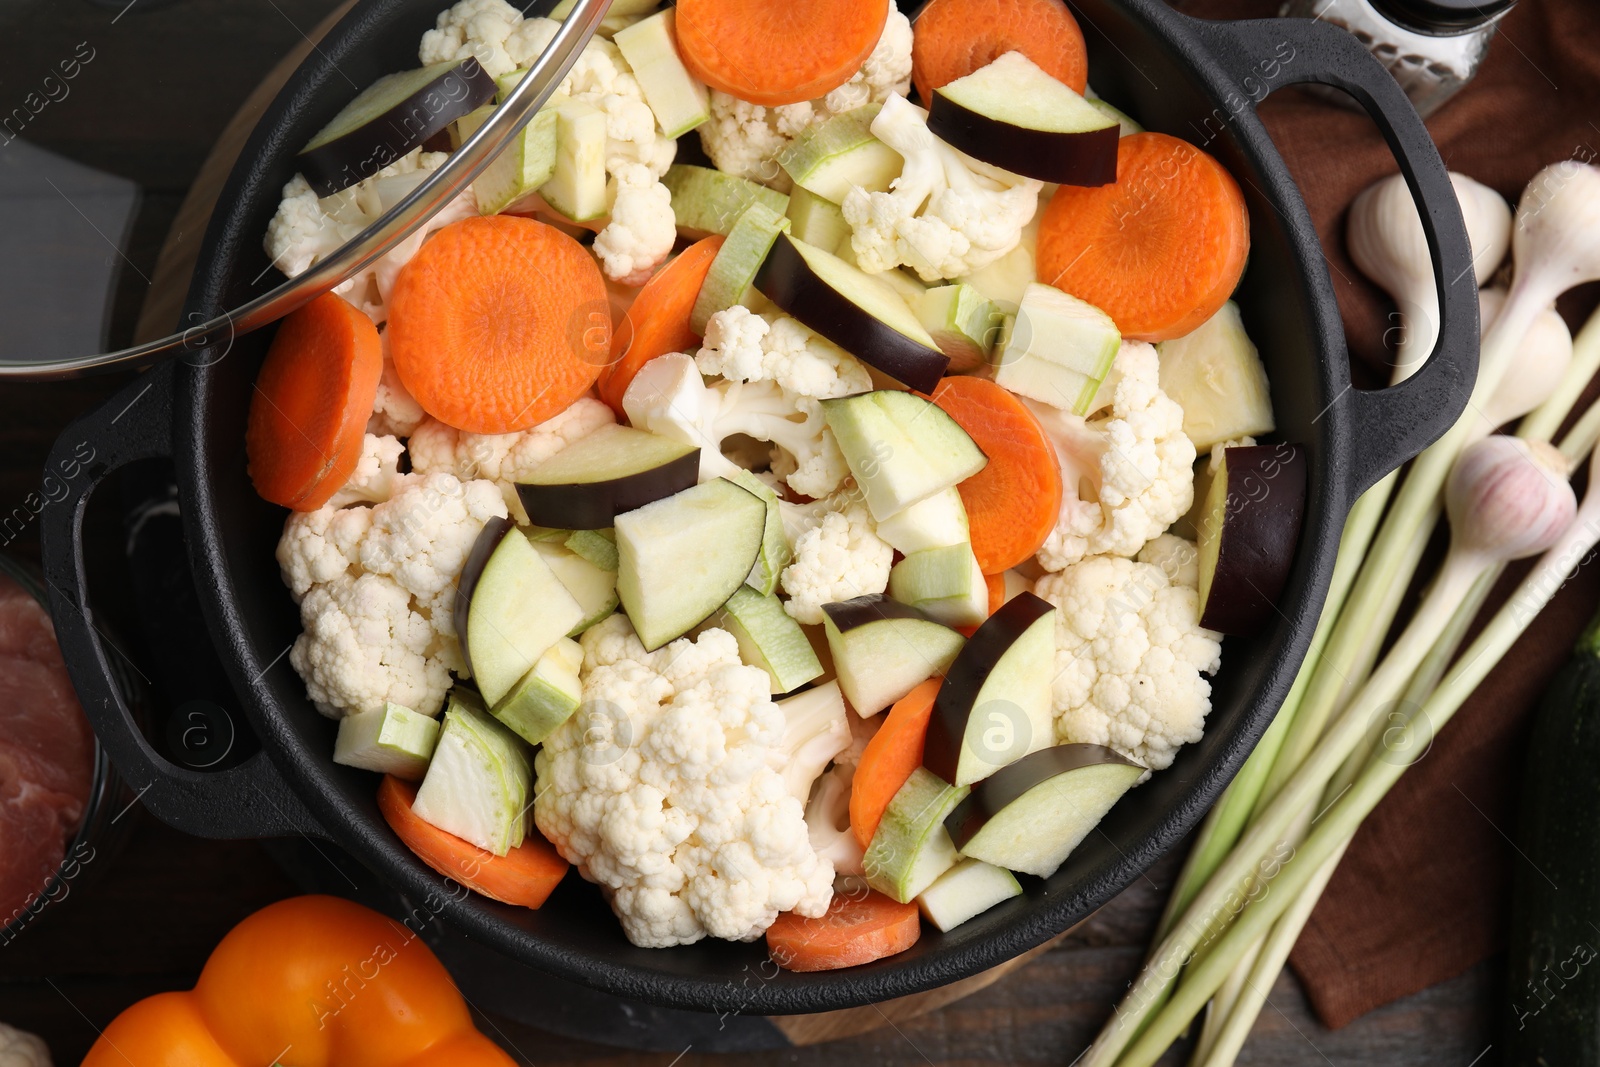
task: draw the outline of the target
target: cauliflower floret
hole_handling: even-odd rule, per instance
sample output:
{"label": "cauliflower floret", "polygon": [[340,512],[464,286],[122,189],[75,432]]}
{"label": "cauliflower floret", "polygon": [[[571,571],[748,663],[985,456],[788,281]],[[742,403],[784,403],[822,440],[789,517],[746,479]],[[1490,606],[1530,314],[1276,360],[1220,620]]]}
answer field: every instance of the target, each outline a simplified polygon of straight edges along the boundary
{"label": "cauliflower floret", "polygon": [[[441,709],[452,671],[466,671],[452,621],[457,580],[476,538],[489,518],[508,515],[499,488],[489,481],[463,481],[448,472],[394,477],[387,499],[370,508],[329,506],[289,517],[276,553],[285,583],[300,607],[304,631],[291,650],[291,663],[301,675],[318,710],[332,718],[380,707],[388,699],[430,715]],[[390,439],[377,439],[380,457],[391,454]]]}
{"label": "cauliflower floret", "polygon": [[749,942],[759,937],[782,911],[821,917],[831,900],[833,867],[811,847],[802,803],[780,772],[791,755],[831,734],[840,749],[849,742],[842,701],[832,715],[813,715],[811,706],[791,712],[772,701],[765,671],[741,664],[733,635],[716,628],[647,653],[624,617],[616,616],[584,633],[583,702],[577,713],[550,736],[536,757],[535,821],[542,834],[589,880],[603,887],[630,941],[642,947],[667,947],[712,937]]}
{"label": "cauliflower floret", "polygon": [[1017,247],[1036,212],[1042,183],[974,160],[935,137],[927,127],[927,113],[901,96],[887,99],[872,126],[872,133],[906,158],[902,172],[891,184],[891,192],[872,192],[853,186],[841,206],[853,233],[851,244],[861,269],[876,273],[904,265],[914,268],[925,281],[963,277],[991,264]]}
{"label": "cauliflower floret", "polygon": [[700,480],[733,475],[740,467],[722,452],[722,441],[740,435],[773,444],[773,467],[794,491],[808,497],[824,497],[838,489],[850,473],[832,433],[826,428],[819,400],[792,395],[773,382],[721,382],[708,387],[694,359],[686,354],[667,354],[648,362],[635,377],[624,398],[624,408],[632,426],[701,448]]}
{"label": "cauliflower floret", "polygon": [[0,1022],[0,1067],[51,1067],[52,1060],[48,1048],[43,1039]]}
{"label": "cauliflower floret", "polygon": [[523,432],[499,435],[485,435],[463,432],[429,417],[417,427],[409,442],[412,469],[419,474],[446,472],[464,480],[483,479],[497,484],[511,514],[521,524],[528,520],[515,487],[537,466],[571,444],[616,421],[610,407],[591,397],[580,398],[559,414]]}
{"label": "cauliflower floret", "polygon": [[1157,352],[1150,344],[1125,341],[1114,362],[1118,377],[1110,416],[1091,422],[1050,406],[1025,400],[1055,443],[1066,489],[1060,519],[1037,556],[1047,570],[1058,571],[1086,557],[1107,554],[1131,557],[1189,510],[1193,503],[1193,466],[1197,451],[1182,429],[1182,409],[1159,389]]}
{"label": "cauliflower floret", "polygon": [[475,57],[486,72],[496,78],[517,69],[518,63],[507,49],[507,39],[523,24],[523,14],[504,0],[460,0],[456,4],[439,14],[434,28],[423,35],[419,50],[419,61],[424,65]]}
{"label": "cauliflower floret", "polygon": [[711,316],[695,363],[703,374],[741,382],[772,381],[791,394],[819,399],[837,398],[870,391],[873,387],[869,372],[857,359],[781,312],[755,313],[739,304]]}
{"label": "cauliflower floret", "polygon": [[641,286],[648,281],[655,268],[670,255],[677,234],[670,190],[642,163],[625,163],[614,172],[610,221],[596,238],[593,247],[607,277],[629,286]]}
{"label": "cauliflower floret", "polygon": [[[1090,743],[1109,746],[1152,771],[1169,767],[1179,746],[1200,740],[1210,706],[1210,685],[1205,676],[1220,667],[1220,636],[1199,626],[1199,602],[1190,567],[1179,567],[1172,577],[1167,567],[1114,556],[1095,556],[1039,580],[1036,593],[1057,607],[1057,655],[1053,699],[1057,738],[1060,743]],[[1194,546],[1175,537],[1162,539],[1149,555],[1169,563],[1183,556],[1194,557]]]}
{"label": "cauliflower floret", "polygon": [[[366,180],[321,199],[299,173],[285,185],[279,207],[268,227],[264,247],[275,266],[289,278],[297,277],[365,230],[413,190],[448,157],[448,153],[424,153],[418,148]],[[398,273],[433,232],[453,222],[477,215],[476,199],[469,187],[383,257],[334,289],[378,324],[387,321],[386,302]]]}
{"label": "cauliflower floret", "polygon": [[838,509],[825,511],[816,523],[798,533],[793,542],[793,560],[782,572],[780,584],[789,598],[784,604],[786,612],[800,623],[819,626],[824,621],[823,605],[866,595],[883,593],[887,586],[894,550],[876,534],[875,526],[864,502],[853,495],[840,499]]}
{"label": "cauliflower floret", "polygon": [[403,477],[399,471],[399,463],[406,447],[394,436],[381,436],[368,433],[364,436],[362,453],[356,468],[346,483],[328,503],[331,508],[344,508],[354,504],[375,504],[388,500],[400,487]]}
{"label": "cauliflower floret", "polygon": [[373,413],[368,422],[367,432],[379,436],[410,437],[426,417],[426,413],[401,380],[394,363],[387,355],[387,339],[384,343],[385,354],[382,373],[374,404]]}
{"label": "cauliflower floret", "polygon": [[793,182],[776,162],[777,156],[809,127],[850,110],[909,92],[912,69],[912,30],[910,22],[893,4],[878,44],[860,69],[850,80],[820,99],[773,107],[752,104],[716,90],[711,93],[711,118],[699,128],[702,145],[719,170],[765,184],[781,192],[789,192]]}

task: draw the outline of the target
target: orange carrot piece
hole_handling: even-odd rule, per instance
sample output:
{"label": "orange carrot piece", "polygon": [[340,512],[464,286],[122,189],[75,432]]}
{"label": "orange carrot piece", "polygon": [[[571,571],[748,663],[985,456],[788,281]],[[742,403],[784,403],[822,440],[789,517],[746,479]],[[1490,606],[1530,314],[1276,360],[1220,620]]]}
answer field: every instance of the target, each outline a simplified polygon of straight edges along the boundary
{"label": "orange carrot piece", "polygon": [[258,494],[269,501],[301,512],[320,508],[348,481],[360,458],[366,423],[372,411],[382,369],[382,347],[378,332],[368,317],[337,295],[328,293],[287,316],[279,326],[255,382],[246,431],[248,470]]}
{"label": "orange carrot piece", "polygon": [[387,332],[390,354],[403,383],[427,413],[457,429],[486,435],[522,431],[561,412],[591,388],[604,365],[611,346],[611,323],[605,282],[593,256],[579,243],[548,224],[513,215],[463,219],[439,230],[401,270],[390,294]]}
{"label": "orange carrot piece", "polygon": [[824,917],[809,919],[792,912],[781,914],[767,932],[767,945],[773,960],[783,969],[804,973],[858,966],[908,950],[918,941],[921,927],[916,903],[899,903],[873,890],[862,893],[836,893]]}
{"label": "orange carrot piece", "polygon": [[1048,73],[1081,94],[1087,85],[1087,52],[1082,32],[1063,0],[932,0],[922,11],[914,24],[913,77],[924,106],[931,102],[932,91],[990,64],[1006,52],[1019,51]]}
{"label": "orange carrot piece", "polygon": [[660,355],[695,350],[702,338],[690,326],[691,313],[710,268],[725,239],[715,234],[691,245],[653,276],[637,294],[612,338],[610,359],[599,380],[599,396],[619,414],[623,414],[622,400],[629,384],[644,365]]}
{"label": "orange carrot piece", "polygon": [[1006,582],[1003,574],[984,574],[988,595],[988,613],[991,617],[1005,604],[1006,596]]}
{"label": "orange carrot piece", "polygon": [[679,0],[676,7],[676,30],[683,61],[692,74],[711,87],[748,102],[765,106],[794,104],[820,97],[844,84],[859,71],[882,37],[889,10],[889,0]]}
{"label": "orange carrot piece", "polygon": [[989,380],[967,376],[943,378],[930,397],[961,426],[990,460],[984,469],[957,486],[967,511],[973,549],[984,574],[1000,574],[1036,554],[1058,521],[1064,491],[1056,450],[1035,415],[1013,393]]}
{"label": "orange carrot piece", "polygon": [[1127,339],[1154,342],[1190,334],[1220,309],[1235,289],[1244,269],[1250,246],[1248,209],[1236,181],[1214,158],[1180,139],[1158,133],[1140,133],[1120,141],[1117,183],[1099,188],[1062,188],[1050,203],[1041,221],[1037,254],[1039,278],[1106,311]]}
{"label": "orange carrot piece", "polygon": [[502,902],[537,910],[565,876],[569,864],[538,834],[530,834],[519,847],[499,857],[424,821],[411,810],[417,793],[416,786],[386,775],[378,791],[379,808],[385,819],[406,846],[435,871],[476,892]]}
{"label": "orange carrot piece", "polygon": [[865,748],[853,779],[850,803],[850,820],[852,831],[863,849],[867,847],[891,800],[922,761],[925,739],[935,700],[943,679],[936,677],[925,681],[893,705],[880,728]]}

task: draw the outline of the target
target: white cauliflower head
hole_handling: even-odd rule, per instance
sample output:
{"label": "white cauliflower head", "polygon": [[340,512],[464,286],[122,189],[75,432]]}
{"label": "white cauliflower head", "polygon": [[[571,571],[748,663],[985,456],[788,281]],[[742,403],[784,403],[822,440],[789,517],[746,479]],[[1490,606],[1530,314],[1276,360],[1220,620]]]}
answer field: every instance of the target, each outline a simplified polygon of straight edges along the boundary
{"label": "white cauliflower head", "polygon": [[677,236],[675,217],[670,190],[644,164],[629,162],[618,167],[612,180],[612,208],[609,222],[596,238],[593,247],[607,278],[628,286],[641,286],[649,280],[655,268],[669,257]]}
{"label": "white cauliflower head", "polygon": [[0,1067],[51,1067],[52,1060],[48,1048],[43,1039],[0,1022]]}
{"label": "white cauliflower head", "polygon": [[787,315],[774,311],[757,314],[739,304],[711,316],[695,363],[703,374],[740,382],[772,381],[791,394],[818,399],[832,399],[870,391],[873,387],[869,371],[854,357]]}
{"label": "white cauliflower head", "polygon": [[499,487],[488,481],[463,481],[448,473],[398,476],[387,499],[371,507],[329,507],[290,516],[276,552],[285,583],[299,604],[304,631],[289,655],[320,712],[334,718],[379,707],[391,700],[429,715],[438,713],[450,684],[449,671],[465,672],[453,619],[456,585],[468,554],[487,520],[508,515]]}
{"label": "white cauliflower head", "polygon": [[791,531],[793,560],[781,573],[781,587],[789,598],[784,605],[788,614],[802,624],[821,625],[824,617],[823,606],[871,594],[882,594],[887,587],[894,550],[878,536],[869,511],[858,493],[841,493],[821,508],[811,509]]}
{"label": "white cauliflower head", "polygon": [[909,265],[927,282],[966,276],[1000,259],[1020,244],[1024,230],[1035,216],[1042,183],[974,160],[934,136],[927,126],[927,113],[899,95],[888,98],[872,125],[872,132],[906,159],[889,192],[871,192],[856,186],[847,194],[841,208],[853,230],[851,245],[861,269],[874,273]]}
{"label": "white cauliflower head", "polygon": [[[819,918],[831,900],[833,868],[810,844],[802,803],[779,771],[797,738],[786,738],[785,711],[772,701],[765,671],[741,664],[733,635],[715,628],[647,654],[625,618],[617,615],[584,633],[583,703],[576,714],[548,738],[536,758],[537,789],[533,815],[540,831],[585,877],[603,888],[630,941],[643,947],[668,947],[712,937],[746,942],[758,938],[783,911]],[[843,731],[840,748],[849,741],[843,722],[820,727]]]}
{"label": "white cauliflower head", "polygon": [[1220,666],[1220,635],[1199,627],[1199,596],[1189,580],[1195,575],[1183,560],[1194,558],[1194,546],[1175,537],[1161,539],[1147,557],[1159,562],[1140,562],[1116,556],[1093,556],[1039,580],[1035,592],[1056,607],[1057,660],[1053,696],[1057,738],[1060,743],[1091,743],[1110,747],[1151,770],[1168,768],[1180,746],[1200,740],[1211,705],[1208,675]]}
{"label": "white cauliflower head", "polygon": [[[327,197],[319,198],[302,176],[298,174],[284,187],[280,204],[268,227],[264,248],[276,267],[290,279],[302,274],[369,227],[419,185],[448,157],[448,153],[426,153],[418,148],[375,175]],[[387,254],[333,290],[367,314],[378,325],[386,321],[386,301],[399,272],[432,233],[449,224],[477,214],[476,199],[469,187]]]}
{"label": "white cauliflower head", "polygon": [[522,13],[503,0],[461,0],[438,15],[435,27],[424,34],[419,49],[419,61],[424,65],[475,58],[487,73],[497,78],[517,69],[518,63],[507,49],[507,40],[524,21]]}
{"label": "white cauliflower head", "polygon": [[591,397],[583,397],[555,416],[527,430],[503,435],[483,435],[461,431],[428,417],[416,429],[408,443],[413,471],[420,474],[447,472],[463,480],[486,480],[498,485],[510,514],[521,524],[528,520],[515,488],[533,469],[566,447],[616,420],[610,407]]}
{"label": "white cauliflower head", "polygon": [[786,193],[793,182],[776,162],[778,155],[811,126],[859,107],[909,93],[912,66],[912,28],[909,20],[893,4],[877,46],[860,69],[849,81],[818,100],[774,107],[756,105],[715,90],[711,94],[711,118],[699,128],[703,148],[719,170],[762,183]]}
{"label": "white cauliflower head", "polygon": [[1197,452],[1182,428],[1182,408],[1159,389],[1157,350],[1145,343],[1125,341],[1114,362],[1117,375],[1110,414],[1091,422],[1048,405],[1025,400],[1054,442],[1061,465],[1065,490],[1060,519],[1037,556],[1047,570],[1058,571],[1085,557],[1108,554],[1131,557],[1188,511],[1193,503],[1193,466]]}
{"label": "white cauliflower head", "polygon": [[409,438],[426,417],[426,413],[402,382],[394,364],[387,354],[387,340],[384,339],[385,358],[372,414],[368,422],[367,432],[375,435]]}
{"label": "white cauliflower head", "polygon": [[364,436],[362,453],[356,468],[346,483],[330,500],[328,506],[335,509],[347,507],[353,504],[372,504],[387,501],[400,487],[403,477],[399,471],[399,463],[406,447],[395,437],[368,433]]}
{"label": "white cauliflower head", "polygon": [[723,442],[738,435],[773,444],[772,468],[797,494],[821,498],[835,491],[850,474],[833,433],[827,429],[819,400],[790,394],[775,383],[723,381],[708,387],[693,357],[677,353],[657,357],[638,372],[624,397],[623,406],[633,427],[701,447],[701,479],[732,476],[739,465],[723,453]]}

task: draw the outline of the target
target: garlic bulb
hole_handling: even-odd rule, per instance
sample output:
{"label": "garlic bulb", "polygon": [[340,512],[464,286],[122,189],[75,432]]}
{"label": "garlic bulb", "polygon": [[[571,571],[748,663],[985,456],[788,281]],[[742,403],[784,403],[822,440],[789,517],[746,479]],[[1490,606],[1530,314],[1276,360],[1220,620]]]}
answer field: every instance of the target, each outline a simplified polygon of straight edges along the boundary
{"label": "garlic bulb", "polygon": [[[1512,367],[1484,410],[1485,422],[1489,427],[1498,427],[1526,415],[1545,402],[1557,389],[1573,359],[1573,338],[1564,320],[1552,306],[1541,313],[1523,339],[1513,359]],[[1492,288],[1480,291],[1480,319],[1486,332],[1498,316],[1506,298],[1505,290]]]}
{"label": "garlic bulb", "polygon": [[1451,556],[1462,554],[1497,563],[1520,559],[1545,551],[1560,538],[1576,517],[1577,501],[1568,480],[1568,460],[1550,444],[1495,434],[1478,442],[1463,452],[1452,470],[1445,495],[1452,537]]}
{"label": "garlic bulb", "polygon": [[[1413,375],[1432,352],[1439,333],[1438,293],[1429,249],[1417,207],[1403,177],[1398,174],[1379,181],[1361,193],[1351,207],[1347,228],[1347,244],[1354,263],[1368,278],[1386,290],[1396,302],[1401,320],[1393,378],[1396,384]],[[1511,239],[1512,212],[1501,195],[1471,178],[1451,172],[1451,179],[1461,208],[1472,250],[1477,284],[1482,285],[1502,263]]]}

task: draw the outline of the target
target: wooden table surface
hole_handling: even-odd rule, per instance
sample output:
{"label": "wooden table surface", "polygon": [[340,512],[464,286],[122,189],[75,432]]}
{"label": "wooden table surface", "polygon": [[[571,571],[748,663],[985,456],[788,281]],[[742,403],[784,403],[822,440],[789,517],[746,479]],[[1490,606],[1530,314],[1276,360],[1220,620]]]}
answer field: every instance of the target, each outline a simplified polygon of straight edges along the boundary
{"label": "wooden table surface", "polygon": [[[80,41],[92,41],[96,56],[74,84],[74,95],[41,116],[28,138],[74,159],[137,181],[144,205],[122,248],[133,274],[148,276],[185,191],[213,142],[254,85],[335,5],[331,0],[41,0],[0,7],[0,104],[20,96]],[[135,809],[127,818],[137,820],[120,855],[79,883],[24,936],[0,949],[0,1020],[44,1035],[60,1064],[76,1063],[108,1020],[138,997],[191,984],[211,947],[236,920],[297,889],[258,844],[205,842],[169,830]],[[629,1053],[500,1024],[506,1045],[537,1064],[822,1064],[846,1060],[880,1064],[1070,1064],[1078,1056],[1136,969],[1178,860],[1170,856],[1056,948],[991,987],[938,1012],[839,1042],[790,1051],[730,1056]],[[1500,982],[1498,960],[1332,1033],[1316,1025],[1293,978],[1281,976],[1241,1061],[1250,1064],[1370,1064],[1463,1067],[1494,1062],[1489,1019]],[[73,418],[92,409],[128,379],[120,375],[76,382],[0,386],[0,514],[8,513],[37,487],[47,448]],[[116,298],[113,340],[127,340],[143,293],[133,277]],[[6,551],[37,557],[36,523],[12,540]],[[0,324],[9,312],[0,296]]]}

